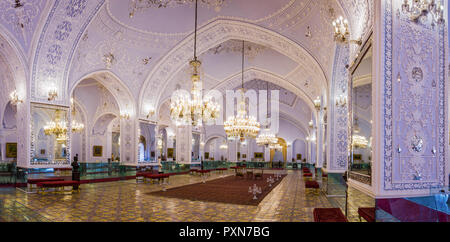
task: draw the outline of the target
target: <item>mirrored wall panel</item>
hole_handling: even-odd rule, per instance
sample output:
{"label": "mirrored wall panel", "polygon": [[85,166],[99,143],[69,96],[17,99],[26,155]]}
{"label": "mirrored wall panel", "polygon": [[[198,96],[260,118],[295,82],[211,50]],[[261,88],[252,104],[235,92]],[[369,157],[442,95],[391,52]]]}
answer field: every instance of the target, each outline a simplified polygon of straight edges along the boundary
{"label": "mirrored wall panel", "polygon": [[351,161],[349,165],[349,177],[354,180],[371,185],[372,152],[372,68],[372,51],[371,42],[368,42],[364,48],[362,57],[357,61],[352,73],[351,87],[352,113],[352,144]]}
{"label": "mirrored wall panel", "polygon": [[146,163],[155,162],[156,146],[155,125],[150,123],[140,122],[140,134],[138,148],[138,162],[141,163]]}
{"label": "mirrored wall panel", "polygon": [[33,104],[31,108],[31,165],[69,165],[69,155],[68,142],[69,137],[68,132],[68,109],[58,107],[43,105]]}

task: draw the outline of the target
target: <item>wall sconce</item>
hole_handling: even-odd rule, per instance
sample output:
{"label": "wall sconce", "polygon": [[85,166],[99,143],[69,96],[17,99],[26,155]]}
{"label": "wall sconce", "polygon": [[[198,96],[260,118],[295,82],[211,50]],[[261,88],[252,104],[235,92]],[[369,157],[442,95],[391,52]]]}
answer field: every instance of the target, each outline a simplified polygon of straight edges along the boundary
{"label": "wall sconce", "polygon": [[157,149],[162,150],[163,146],[162,148],[163,143],[162,145],[162,140],[160,139],[158,139],[157,144]]}
{"label": "wall sconce", "polygon": [[411,21],[417,22],[421,16],[427,17],[429,12],[432,20],[431,25],[435,26],[436,23],[440,25],[445,22],[443,15],[444,11],[444,6],[439,3],[438,1],[437,5],[435,0],[404,0],[402,7],[402,12],[408,16]]}
{"label": "wall sconce", "polygon": [[52,86],[53,87],[50,87],[48,94],[48,101],[51,101],[57,99],[55,98],[59,96],[58,95],[56,87]]}
{"label": "wall sconce", "polygon": [[339,95],[336,99],[336,106],[338,106],[342,107],[346,105],[347,103],[347,97],[344,95],[343,94]]}
{"label": "wall sconce", "polygon": [[354,43],[359,45],[363,44],[361,40],[349,40],[350,34],[348,28],[348,20],[343,18],[341,15],[340,17],[333,21],[332,24],[335,30],[334,33],[334,39],[336,42],[343,43]]}
{"label": "wall sconce", "polygon": [[16,90],[14,90],[10,95],[10,100],[12,105],[16,105],[20,103],[23,103],[23,101],[18,95]]}
{"label": "wall sconce", "polygon": [[176,135],[172,133],[171,133],[168,135],[169,139],[173,140],[176,139]]}
{"label": "wall sconce", "polygon": [[154,115],[155,111],[156,110],[152,107],[151,107],[148,112],[147,117],[148,118],[149,118]]}
{"label": "wall sconce", "polygon": [[314,103],[314,105],[317,110],[320,110],[321,106],[321,101],[319,96],[313,101]]}
{"label": "wall sconce", "polygon": [[128,111],[126,111],[120,114],[121,119],[122,118],[128,120],[130,117],[130,113],[129,115]]}
{"label": "wall sconce", "polygon": [[313,128],[314,126],[314,124],[312,120],[310,120],[308,124],[309,126],[309,128]]}

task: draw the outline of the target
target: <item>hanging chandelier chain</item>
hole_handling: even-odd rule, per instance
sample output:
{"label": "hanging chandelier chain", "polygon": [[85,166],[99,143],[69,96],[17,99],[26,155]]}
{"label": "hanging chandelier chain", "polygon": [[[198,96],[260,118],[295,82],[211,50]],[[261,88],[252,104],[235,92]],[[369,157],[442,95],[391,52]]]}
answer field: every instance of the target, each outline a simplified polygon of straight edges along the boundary
{"label": "hanging chandelier chain", "polygon": [[198,14],[198,0],[195,0],[195,22],[194,39],[194,60],[197,60],[196,52],[197,42],[197,32],[198,16],[197,18]]}
{"label": "hanging chandelier chain", "polygon": [[242,89],[244,89],[244,66],[245,56],[244,58],[245,54],[245,42],[243,39],[242,44]]}

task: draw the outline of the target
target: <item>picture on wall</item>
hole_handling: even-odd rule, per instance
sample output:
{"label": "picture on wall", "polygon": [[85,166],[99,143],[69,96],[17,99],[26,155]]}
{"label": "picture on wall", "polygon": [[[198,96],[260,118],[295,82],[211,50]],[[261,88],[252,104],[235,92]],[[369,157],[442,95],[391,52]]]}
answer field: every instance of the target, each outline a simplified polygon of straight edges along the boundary
{"label": "picture on wall", "polygon": [[45,149],[41,149],[40,152],[41,155],[45,155],[46,151]]}
{"label": "picture on wall", "polygon": [[297,154],[297,160],[302,160],[302,155],[301,154]]}
{"label": "picture on wall", "polygon": [[209,159],[209,152],[205,152],[205,159]]}
{"label": "picture on wall", "polygon": [[96,157],[102,157],[103,155],[103,147],[101,146],[93,146],[93,156]]}
{"label": "picture on wall", "polygon": [[242,157],[243,158],[245,159],[246,158],[246,154],[243,154]]}
{"label": "picture on wall", "polygon": [[173,158],[174,149],[173,148],[169,148],[167,149],[168,157],[169,158]]}
{"label": "picture on wall", "polygon": [[262,152],[255,152],[254,155],[255,159],[263,159],[264,157],[264,153]]}
{"label": "picture on wall", "polygon": [[155,156],[155,152],[153,151],[150,152],[152,158],[156,157]]}
{"label": "picture on wall", "polygon": [[239,159],[241,156],[240,152],[237,152],[237,158]]}
{"label": "picture on wall", "polygon": [[6,158],[17,158],[17,143],[6,143]]}

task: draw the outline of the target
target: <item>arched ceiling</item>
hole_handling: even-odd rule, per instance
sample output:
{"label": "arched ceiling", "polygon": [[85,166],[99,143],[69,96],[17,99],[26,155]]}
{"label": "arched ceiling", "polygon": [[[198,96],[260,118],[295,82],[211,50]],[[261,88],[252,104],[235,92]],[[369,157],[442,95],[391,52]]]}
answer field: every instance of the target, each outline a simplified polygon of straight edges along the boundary
{"label": "arched ceiling", "polygon": [[[193,5],[153,9],[137,13],[130,19],[129,0],[69,0],[65,1],[23,0],[23,16],[6,1],[0,2],[0,32],[4,32],[13,37],[15,43],[29,62],[32,72],[29,81],[32,101],[47,102],[48,87],[54,85],[60,94],[54,104],[69,104],[69,94],[78,81],[93,73],[107,70],[124,84],[140,107],[142,118],[146,104],[156,106],[165,99],[159,96],[167,84],[185,67],[187,62],[192,57]],[[199,9],[199,54],[203,59],[207,78],[211,86],[217,86],[217,80],[222,81],[236,75],[239,70],[239,63],[234,60],[238,53],[224,51],[218,55],[211,53],[211,49],[221,46],[233,45],[232,40],[245,39],[263,47],[261,54],[252,60],[248,60],[249,68],[257,69],[285,79],[304,93],[303,99],[307,100],[326,87],[331,74],[335,44],[332,39],[331,21],[339,15],[352,16],[349,18],[352,35],[363,35],[372,22],[371,0],[245,0],[225,0],[226,4],[219,11],[201,5]],[[17,28],[17,23],[29,21],[24,27]],[[113,62],[107,64],[108,57]],[[16,16],[22,16],[22,22]]]}

